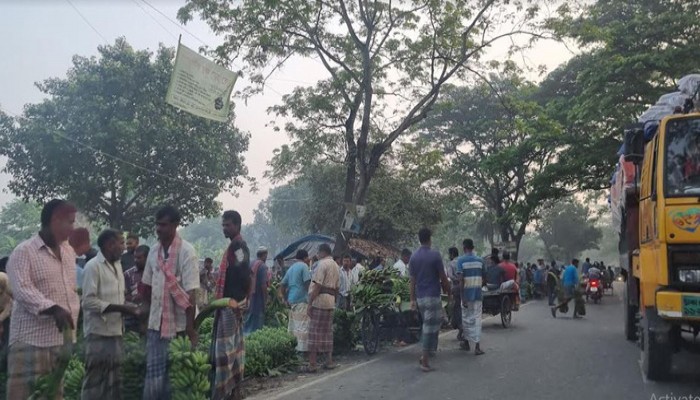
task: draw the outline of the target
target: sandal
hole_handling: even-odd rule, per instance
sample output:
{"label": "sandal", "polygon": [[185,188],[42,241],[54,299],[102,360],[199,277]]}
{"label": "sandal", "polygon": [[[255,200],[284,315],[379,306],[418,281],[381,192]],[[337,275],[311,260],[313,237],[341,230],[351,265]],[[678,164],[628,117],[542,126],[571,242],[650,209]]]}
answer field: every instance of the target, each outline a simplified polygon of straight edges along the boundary
{"label": "sandal", "polygon": [[485,352],[480,349],[476,349],[478,350],[475,350],[475,355],[477,356],[485,354]]}
{"label": "sandal", "polygon": [[323,365],[323,368],[327,370],[332,370],[337,368],[338,366],[339,368],[339,364],[336,363],[328,365],[326,364]]}

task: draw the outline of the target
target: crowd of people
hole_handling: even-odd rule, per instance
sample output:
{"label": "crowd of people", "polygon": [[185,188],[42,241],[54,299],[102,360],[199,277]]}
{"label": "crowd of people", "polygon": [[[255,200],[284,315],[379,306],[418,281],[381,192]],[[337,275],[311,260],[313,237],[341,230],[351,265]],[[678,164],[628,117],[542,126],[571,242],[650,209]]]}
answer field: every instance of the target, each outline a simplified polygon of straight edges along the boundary
{"label": "crowd of people", "polygon": [[[384,269],[385,259],[378,257],[366,266],[349,254],[333,256],[330,245],[320,244],[311,258],[306,250],[298,250],[293,260],[276,259],[273,268],[267,266],[268,249],[259,247],[252,262],[248,246],[241,234],[241,214],[232,210],[222,214],[222,234],[230,241],[218,269],[208,257],[201,268],[194,247],[178,235],[181,215],[175,207],[162,206],[155,215],[156,242],[150,247],[140,244],[138,235],[126,234],[108,227],[97,236],[98,252],[91,249],[89,231],[74,226],[77,209],[65,200],[54,199],[44,205],[41,214],[41,229],[37,234],[17,246],[8,259],[0,260],[0,332],[3,344],[7,346],[7,398],[29,398],[34,380],[56,367],[66,331],[74,335],[81,320],[85,346],[85,374],[82,390],[82,398],[121,399],[120,376],[124,332],[129,329],[144,335],[147,345],[143,399],[170,399],[168,377],[168,345],[175,336],[185,336],[196,346],[200,338],[194,325],[196,310],[209,303],[209,297],[230,299],[230,307],[216,310],[212,334],[212,399],[241,398],[240,388],[244,369],[244,337],[263,327],[270,283],[274,276],[281,278],[277,295],[289,308],[288,330],[297,338],[297,351],[309,355],[303,370],[310,373],[338,366],[333,360],[333,310],[352,310],[352,290],[366,269]],[[399,275],[409,277],[411,308],[422,315],[420,369],[431,372],[430,357],[437,350],[439,333],[445,318],[441,294],[449,296],[453,326],[458,329],[462,349],[483,355],[481,344],[482,301],[485,291],[507,290],[517,293],[515,308],[530,297],[526,288],[533,287],[533,294],[547,296],[554,316],[567,307],[579,283],[578,260],[561,270],[556,263],[516,264],[509,253],[493,249],[487,257],[477,257],[473,240],[464,239],[461,252],[455,247],[448,249],[449,262],[445,265],[439,252],[431,248],[431,231],[425,227],[418,232],[420,247],[414,252],[404,248],[393,266]],[[613,276],[612,269],[586,259],[581,272],[592,277]],[[561,302],[555,303],[559,289],[565,293]]]}

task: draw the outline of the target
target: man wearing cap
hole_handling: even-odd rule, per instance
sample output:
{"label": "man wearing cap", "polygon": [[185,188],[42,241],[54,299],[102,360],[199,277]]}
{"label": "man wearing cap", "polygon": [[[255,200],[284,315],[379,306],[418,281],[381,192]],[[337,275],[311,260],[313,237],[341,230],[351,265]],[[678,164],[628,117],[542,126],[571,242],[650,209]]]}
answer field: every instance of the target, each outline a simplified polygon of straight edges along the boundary
{"label": "man wearing cap", "polygon": [[247,336],[259,329],[263,327],[265,316],[265,308],[267,301],[269,281],[268,270],[266,263],[268,252],[267,248],[263,247],[259,247],[257,251],[257,257],[251,266],[251,276],[253,279],[249,294],[249,310],[247,314],[244,326],[244,336]]}

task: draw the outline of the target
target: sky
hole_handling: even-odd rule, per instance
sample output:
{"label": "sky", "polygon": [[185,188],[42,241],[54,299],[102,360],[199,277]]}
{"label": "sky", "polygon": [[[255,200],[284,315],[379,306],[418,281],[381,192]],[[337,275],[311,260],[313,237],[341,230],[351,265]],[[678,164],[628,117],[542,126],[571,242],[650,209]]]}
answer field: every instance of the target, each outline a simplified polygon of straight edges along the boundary
{"label": "sky", "polygon": [[[174,23],[177,11],[184,4],[184,0],[138,0],[0,0],[0,104],[0,108],[12,115],[20,115],[24,104],[39,102],[44,98],[34,83],[51,77],[64,77],[67,70],[72,66],[71,59],[73,55],[91,56],[97,54],[97,46],[114,42],[115,38],[122,36],[135,48],[156,50],[160,42],[175,48],[178,35],[182,35],[182,43],[195,50],[204,43],[213,47],[222,42],[208,28],[205,23],[196,19],[183,27]],[[280,102],[282,95],[291,92],[294,87],[314,82],[326,76],[325,69],[316,61],[292,58],[285,68],[277,72],[271,77],[263,94],[251,98],[246,104],[240,100],[236,104],[236,126],[251,134],[250,146],[245,156],[250,175],[257,179],[259,191],[253,193],[248,186],[235,193],[223,193],[218,197],[226,209],[236,209],[241,213],[245,223],[252,221],[254,208],[267,196],[272,185],[263,175],[275,149],[290,141],[285,132],[275,132],[267,125],[272,117],[267,114],[267,108]],[[530,63],[531,66],[544,64],[551,70],[572,56],[571,52],[561,44],[547,42],[539,45],[520,58],[520,62]],[[0,207],[14,197],[7,191],[8,175],[0,173]],[[495,47],[489,56],[497,59],[503,57],[505,49]]]}

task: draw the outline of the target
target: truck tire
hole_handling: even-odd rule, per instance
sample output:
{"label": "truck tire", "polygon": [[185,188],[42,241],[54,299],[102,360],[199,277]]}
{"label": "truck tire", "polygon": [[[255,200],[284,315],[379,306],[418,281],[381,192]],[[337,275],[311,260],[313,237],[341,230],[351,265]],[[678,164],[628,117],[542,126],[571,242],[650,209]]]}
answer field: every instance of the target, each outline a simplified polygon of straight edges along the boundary
{"label": "truck tire", "polygon": [[630,305],[629,297],[627,285],[625,285],[624,294],[624,300],[625,336],[628,341],[637,341],[638,337],[637,320],[636,322],[637,307],[633,305]]}
{"label": "truck tire", "polygon": [[643,337],[642,344],[643,348],[642,357],[642,368],[647,379],[657,381],[662,381],[669,378],[672,364],[672,358],[673,350],[671,345],[670,328],[669,324],[658,316],[654,308],[647,308],[643,320]]}

